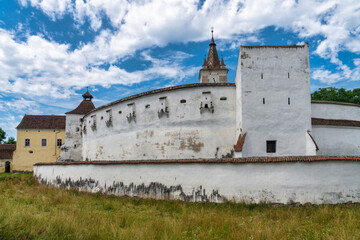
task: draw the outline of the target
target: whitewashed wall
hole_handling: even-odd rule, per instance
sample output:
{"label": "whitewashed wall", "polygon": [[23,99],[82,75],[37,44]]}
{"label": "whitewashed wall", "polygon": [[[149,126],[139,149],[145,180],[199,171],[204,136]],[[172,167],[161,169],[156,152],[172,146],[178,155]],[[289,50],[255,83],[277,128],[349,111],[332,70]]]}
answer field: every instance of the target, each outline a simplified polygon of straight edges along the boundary
{"label": "whitewashed wall", "polygon": [[188,201],[204,201],[221,202],[225,200],[233,200],[237,202],[256,203],[262,202],[281,203],[291,203],[298,202],[303,204],[308,202],[318,204],[329,203],[360,202],[360,162],[329,161],[327,162],[260,163],[234,164],[215,163],[209,164],[204,163],[190,164],[117,164],[95,165],[88,164],[78,165],[39,165],[34,167],[34,174],[41,183],[57,186],[70,187],[93,192],[102,192],[108,194],[147,197],[159,199],[178,199]]}
{"label": "whitewashed wall", "polygon": [[[130,100],[121,102],[92,112],[83,118],[86,125],[86,134],[83,134],[83,160],[128,160],[202,158],[220,158],[224,156],[231,157],[237,140],[235,133],[235,85],[225,86],[199,86],[162,92],[143,96]],[[160,103],[166,104],[169,114],[159,118],[158,111],[163,107]],[[105,126],[109,116],[109,109],[112,113],[112,127]],[[200,110],[201,103],[207,104],[210,108],[213,104],[213,113],[208,109]],[[129,122],[127,118],[134,110],[136,118]],[[96,131],[90,128],[96,118]],[[186,103],[181,103],[180,100],[186,100]],[[219,100],[224,97],[227,100]],[[161,100],[164,96],[166,99]]]}
{"label": "whitewashed wall", "polygon": [[[312,134],[319,148],[316,155],[332,155],[336,156],[347,155],[351,155],[360,156],[360,127],[334,126],[317,125],[313,125],[312,130]],[[334,119],[351,120],[360,121],[360,107],[358,106],[344,105],[340,104],[320,103],[313,102],[311,105],[312,113],[312,118]]]}
{"label": "whitewashed wall", "polygon": [[[253,47],[241,46],[235,82],[237,87],[236,92],[237,121],[236,126],[239,133],[247,132],[247,134],[242,153],[242,157],[255,156],[276,156],[315,155],[315,147],[311,145],[307,139],[307,131],[311,131],[310,75],[309,64],[309,49],[307,43],[303,46],[289,46],[281,47],[261,46]],[[276,153],[267,153],[266,148],[266,140],[276,140]]]}
{"label": "whitewashed wall", "polygon": [[313,119],[314,118],[333,119],[340,119],[353,120],[360,121],[360,104],[359,106],[353,105],[355,106],[348,105],[336,104],[332,104],[326,103],[328,104],[312,102],[311,106],[311,110]]}
{"label": "whitewashed wall", "polygon": [[319,148],[316,155],[347,156],[360,156],[360,128],[358,127],[331,126],[320,126],[314,125],[312,131],[313,136]]}
{"label": "whitewashed wall", "polygon": [[80,161],[82,158],[81,153],[82,155],[82,142],[81,123],[81,119],[84,115],[74,114],[66,114],[66,121],[65,138],[65,142],[61,148],[61,152],[58,161],[63,161],[71,159],[71,160]]}

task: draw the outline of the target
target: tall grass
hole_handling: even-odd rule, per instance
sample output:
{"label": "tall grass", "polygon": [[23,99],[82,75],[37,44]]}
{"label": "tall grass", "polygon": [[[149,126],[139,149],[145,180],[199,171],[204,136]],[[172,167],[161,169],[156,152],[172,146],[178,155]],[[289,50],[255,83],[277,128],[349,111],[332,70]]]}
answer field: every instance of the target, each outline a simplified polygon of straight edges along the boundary
{"label": "tall grass", "polygon": [[154,200],[107,196],[82,193],[72,190],[65,190],[39,185],[30,174],[0,174],[0,239],[360,239],[360,206],[356,205],[277,207],[270,205],[249,205],[229,203],[222,204],[204,203],[187,203],[176,201],[158,201]]}

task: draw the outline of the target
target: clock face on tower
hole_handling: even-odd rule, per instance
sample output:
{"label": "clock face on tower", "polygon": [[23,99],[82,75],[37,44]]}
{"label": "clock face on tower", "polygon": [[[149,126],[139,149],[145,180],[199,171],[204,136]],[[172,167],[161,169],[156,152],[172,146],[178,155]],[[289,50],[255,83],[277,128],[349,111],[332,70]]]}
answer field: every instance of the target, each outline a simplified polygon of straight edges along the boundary
{"label": "clock face on tower", "polygon": [[208,82],[213,83],[218,83],[219,82],[219,78],[217,74],[211,74],[210,77],[210,81]]}

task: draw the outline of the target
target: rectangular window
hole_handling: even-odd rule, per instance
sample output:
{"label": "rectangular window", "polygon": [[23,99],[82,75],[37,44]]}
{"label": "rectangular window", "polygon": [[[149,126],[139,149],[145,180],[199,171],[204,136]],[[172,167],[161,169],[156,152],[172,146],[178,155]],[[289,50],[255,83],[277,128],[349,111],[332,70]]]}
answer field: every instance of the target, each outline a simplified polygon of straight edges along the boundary
{"label": "rectangular window", "polygon": [[265,98],[263,98],[263,104],[265,104]]}
{"label": "rectangular window", "polygon": [[290,105],[290,98],[288,98],[288,105]]}
{"label": "rectangular window", "polygon": [[269,153],[276,153],[276,141],[272,140],[268,141],[266,141],[267,146],[266,147],[266,152]]}
{"label": "rectangular window", "polygon": [[41,146],[43,147],[47,146],[47,139],[41,139]]}
{"label": "rectangular window", "polygon": [[57,139],[57,146],[60,147],[61,147],[62,143],[62,139]]}
{"label": "rectangular window", "polygon": [[25,139],[25,147],[29,147],[30,145],[30,139]]}

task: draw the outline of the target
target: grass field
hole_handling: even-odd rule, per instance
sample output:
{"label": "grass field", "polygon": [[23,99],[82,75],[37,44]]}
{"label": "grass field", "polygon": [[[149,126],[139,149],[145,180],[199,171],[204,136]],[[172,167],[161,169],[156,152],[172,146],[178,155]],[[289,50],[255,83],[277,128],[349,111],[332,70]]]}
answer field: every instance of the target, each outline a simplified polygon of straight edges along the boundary
{"label": "grass field", "polygon": [[144,199],[123,198],[82,193],[72,190],[65,190],[39,185],[31,174],[0,174],[0,239],[338,239],[360,239],[360,206],[356,205],[280,207],[276,207],[269,205],[249,205],[229,203],[222,204],[202,203],[187,203],[175,201],[159,201]]}

